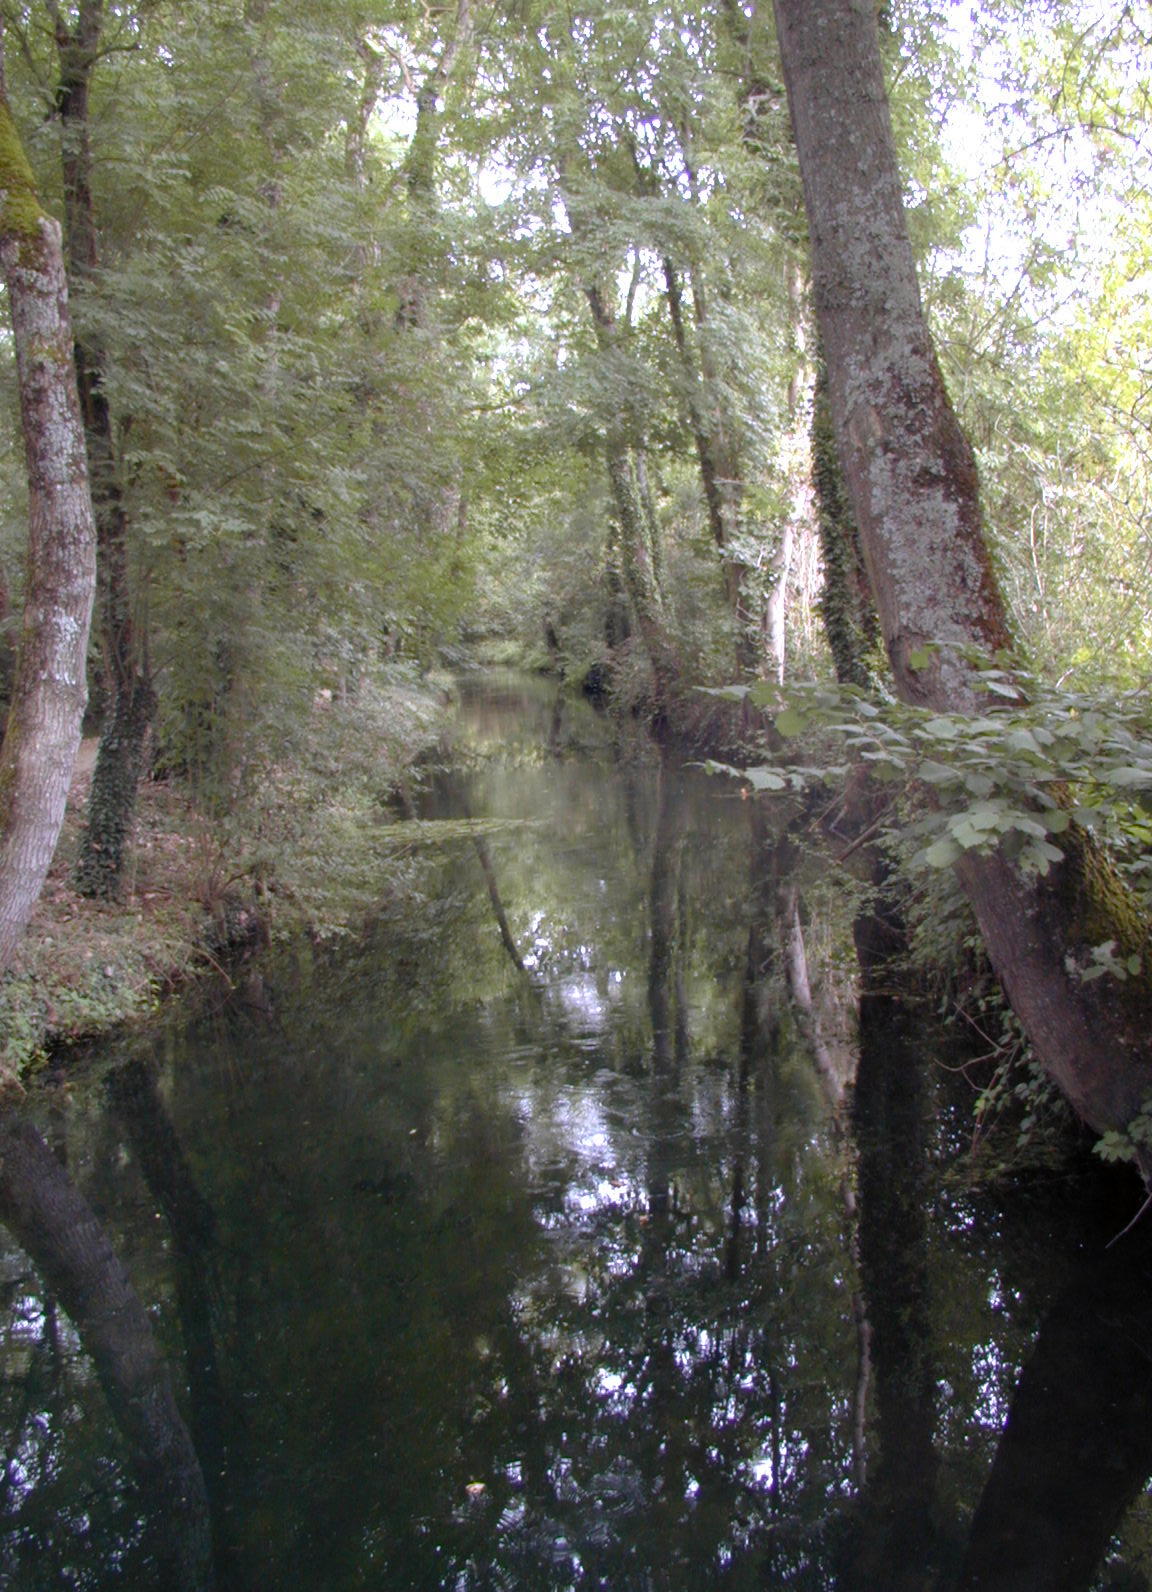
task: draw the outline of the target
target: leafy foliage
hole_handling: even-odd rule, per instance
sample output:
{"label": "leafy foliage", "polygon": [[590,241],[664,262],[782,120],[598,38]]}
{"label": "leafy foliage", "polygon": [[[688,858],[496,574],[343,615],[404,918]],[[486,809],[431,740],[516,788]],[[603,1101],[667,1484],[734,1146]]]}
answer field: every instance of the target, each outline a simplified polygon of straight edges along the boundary
{"label": "leafy foliage", "polygon": [[[976,676],[989,704],[984,714],[943,714],[878,699],[854,687],[789,687],[786,704],[775,687],[732,688],[727,694],[745,696],[758,707],[777,707],[772,719],[778,734],[789,739],[819,728],[831,733],[849,758],[866,764],[874,778],[913,785],[931,797],[930,808],[901,831],[918,841],[914,864],[948,868],[966,851],[1002,849],[1022,868],[1042,875],[1063,856],[1059,840],[1073,822],[1093,830],[1118,847],[1133,883],[1142,884],[1146,870],[1143,851],[1152,835],[1152,726],[1144,693],[1127,693],[1103,705],[1095,695],[1051,688],[1035,678],[987,665]],[[844,772],[843,763],[812,767],[766,765],[741,771],[756,790],[780,790]]]}

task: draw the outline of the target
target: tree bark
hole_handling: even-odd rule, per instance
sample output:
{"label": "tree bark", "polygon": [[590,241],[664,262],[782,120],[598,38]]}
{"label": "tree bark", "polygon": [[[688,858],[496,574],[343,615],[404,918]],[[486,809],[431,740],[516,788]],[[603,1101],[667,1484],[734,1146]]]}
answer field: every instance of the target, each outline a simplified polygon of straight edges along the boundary
{"label": "tree bark", "polygon": [[30,170],[9,109],[0,70],[0,262],[7,288],[13,329],[29,492],[28,570],[19,661],[0,759],[0,970],[8,964],[40,894],[62,825],[87,697],[86,657],[95,583],[95,531],[88,482],[86,452],[72,357],[72,338],[59,226],[41,210]]}
{"label": "tree bark", "polygon": [[823,570],[823,588],[820,603],[822,621],[838,682],[867,689],[875,685],[882,660],[880,629],[862,556],[859,537],[847,497],[835,441],[829,404],[826,370],[822,354],[818,358],[811,422],[811,461],[819,540]]}
{"label": "tree bark", "polygon": [[[109,700],[95,767],[75,881],[82,894],[110,899],[117,893],[134,818],[136,798],[155,701],[144,650],[137,634],[129,571],[129,530],[111,415],[104,386],[105,354],[93,341],[77,335],[73,352],[87,448],[96,526],[102,647]],[[51,5],[60,74],[55,104],[62,123],[62,161],[67,269],[73,288],[92,281],[100,265],[93,191],[89,111],[92,72],[98,56],[103,22],[103,0],[83,0],[70,29],[56,5]]]}
{"label": "tree bark", "polygon": [[[971,652],[992,656],[1011,642],[1010,627],[985,543],[974,454],[948,399],[925,318],[904,214],[873,0],[774,0],[777,29],[808,214],[816,316],[828,369],[829,399],[844,476],[897,690],[904,700],[942,711],[972,712],[981,706]],[[1085,1120],[1097,1129],[1125,1129],[1152,1093],[1152,991],[1148,976],[1148,931],[1089,837],[1074,828],[1064,837],[1066,857],[1044,880],[1025,874],[1004,856],[967,853],[957,868],[999,978],[1044,1065]],[[1085,985],[1076,974],[1091,945],[1115,939],[1123,954],[1143,954],[1145,975],[1122,984],[1104,979]],[[935,647],[925,668],[917,655],[929,642]]]}
{"label": "tree bark", "polygon": [[[437,165],[440,130],[440,103],[462,53],[470,44],[474,29],[472,0],[457,0],[454,28],[445,42],[440,55],[415,93],[415,126],[404,164],[404,172],[412,221],[426,227],[435,217]],[[428,285],[419,266],[415,272],[398,283],[400,302],[396,315],[396,325],[428,329]]]}

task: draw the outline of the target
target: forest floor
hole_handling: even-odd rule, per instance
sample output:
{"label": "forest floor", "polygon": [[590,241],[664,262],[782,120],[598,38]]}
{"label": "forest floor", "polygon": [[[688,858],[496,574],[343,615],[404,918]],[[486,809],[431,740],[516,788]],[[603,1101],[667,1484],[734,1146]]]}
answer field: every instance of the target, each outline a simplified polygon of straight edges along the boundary
{"label": "forest floor", "polygon": [[274,938],[307,932],[321,938],[354,933],[402,884],[404,865],[387,842],[387,792],[406,787],[414,762],[438,745],[446,692],[433,683],[401,679],[374,696],[368,690],[346,708],[321,706],[312,767],[273,769],[244,809],[208,820],[179,781],[143,780],[139,790],[133,841],[118,901],[100,902],[79,895],[72,883],[96,752],[96,740],[82,742],[55,859],[28,929],[0,989],[0,1081],[23,1078],[61,1049],[107,1035],[149,1016],[194,978],[228,978],[238,956]]}
{"label": "forest floor", "polygon": [[139,793],[135,837],[120,901],[102,902],[82,897],[71,885],[95,756],[96,740],[84,741],[78,758],[63,828],[49,876],[5,985],[0,1072],[21,1075],[52,1049],[103,1033],[154,1010],[162,997],[214,962],[210,946],[216,929],[204,893],[205,849],[190,801],[172,784],[144,781]]}

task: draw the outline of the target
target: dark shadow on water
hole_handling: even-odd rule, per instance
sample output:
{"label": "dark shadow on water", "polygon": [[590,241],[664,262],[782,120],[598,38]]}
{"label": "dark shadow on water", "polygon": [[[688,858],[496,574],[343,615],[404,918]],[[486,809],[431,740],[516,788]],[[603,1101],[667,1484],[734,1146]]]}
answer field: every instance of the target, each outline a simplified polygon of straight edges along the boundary
{"label": "dark shadow on water", "polygon": [[[959,1592],[1088,1592],[1125,1513],[1152,1475],[1152,1233],[1138,1229],[1111,1248],[1103,1248],[1098,1233],[1060,1296],[1045,1317],[1014,1394],[1005,1429],[976,1512],[958,1586]],[[1148,1587],[1146,1574],[1137,1579],[1111,1582],[1115,1587]]]}

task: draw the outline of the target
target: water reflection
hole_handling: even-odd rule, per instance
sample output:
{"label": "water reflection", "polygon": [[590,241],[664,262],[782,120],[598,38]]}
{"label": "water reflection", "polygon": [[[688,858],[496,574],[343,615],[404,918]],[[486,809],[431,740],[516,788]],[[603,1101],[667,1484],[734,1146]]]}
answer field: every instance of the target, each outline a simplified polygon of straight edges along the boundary
{"label": "water reflection", "polygon": [[[1021,1365],[1044,1352],[1044,1320],[1087,1242],[1068,1204],[1018,1222],[941,1185],[942,1040],[903,1007],[864,1009],[856,1164],[841,1103],[849,1067],[848,905],[805,855],[795,813],[766,811],[643,750],[620,759],[604,722],[516,687],[468,703],[464,774],[433,789],[422,821],[448,837],[427,858],[421,901],[350,954],[305,953],[263,966],[259,992],[167,1034],[157,1054],[113,1067],[108,1088],[78,1089],[66,1123],[70,1163],[99,1200],[172,1358],[186,1363],[190,1420],[211,1478],[221,1582],[239,1592],[260,1588],[706,1588],[954,1586],[980,1494],[964,1586],[980,1587],[1007,1520],[1043,1516],[1046,1496],[998,1509],[1036,1467],[1004,1421]],[[43,1553],[35,1586],[136,1584],[132,1511],[77,1343],[52,1348],[50,1305],[12,1256],[11,1327],[0,1368],[13,1430],[20,1400],[42,1405],[43,1367],[55,1355],[71,1369],[71,1413],[35,1479]],[[1145,1458],[1134,1435],[1113,1475],[1113,1498],[1131,1495]],[[1098,1559],[1115,1517],[1092,1505],[1075,1529]],[[55,1489],[61,1476],[84,1503],[83,1552]],[[1104,1314],[1128,1341],[1146,1329],[1117,1297]],[[484,861],[456,821],[467,810],[487,820]]]}
{"label": "water reflection", "polygon": [[[185,1592],[209,1592],[213,1585],[207,1500],[203,1475],[146,1312],[97,1217],[33,1123],[11,1104],[0,1112],[0,1218],[35,1264],[45,1291],[38,1302],[32,1289],[20,1297],[13,1327],[30,1350],[22,1380],[22,1399],[7,1446],[0,1495],[12,1525],[0,1549],[10,1585],[44,1585],[44,1535],[87,1535],[88,1519],[84,1504],[65,1495],[50,1521],[38,1521],[43,1489],[54,1490],[64,1431],[71,1417],[66,1407],[67,1361],[74,1360],[77,1338],[96,1372],[135,1481],[141,1515],[123,1533],[151,1573],[139,1583]],[[57,1303],[62,1306],[76,1335],[67,1354]]]}
{"label": "water reflection", "polygon": [[[1080,1260],[1069,1283],[1045,1317],[1014,1394],[995,1459],[977,1509],[959,1583],[961,1592],[1076,1592],[1093,1584],[1094,1575],[1131,1504],[1144,1490],[1152,1468],[1152,1236],[1141,1230],[1110,1250],[1094,1246]],[[1108,1583],[1114,1589],[1148,1587],[1146,1552],[1141,1572],[1119,1567]]]}

